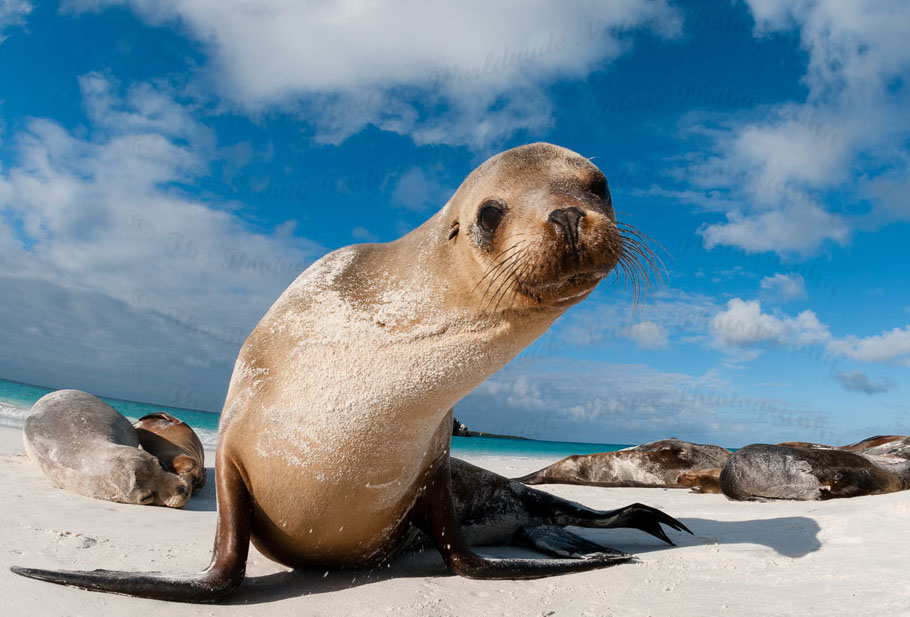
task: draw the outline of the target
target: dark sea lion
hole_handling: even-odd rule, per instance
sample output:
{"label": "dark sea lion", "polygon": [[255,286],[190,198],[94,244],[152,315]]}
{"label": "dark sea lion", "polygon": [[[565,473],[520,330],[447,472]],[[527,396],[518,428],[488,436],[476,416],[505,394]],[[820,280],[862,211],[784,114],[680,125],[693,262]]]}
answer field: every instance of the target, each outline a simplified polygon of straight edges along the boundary
{"label": "dark sea lion", "polygon": [[[412,524],[433,538],[446,564],[459,575],[476,578],[531,578],[603,567],[630,559],[614,552],[589,559],[488,559],[473,553],[462,535],[453,499],[449,455],[453,405],[533,342],[569,307],[583,300],[617,265],[634,276],[649,257],[634,230],[617,225],[604,174],[583,156],[548,143],[511,149],[488,160],[468,176],[447,205],[417,229],[392,243],[356,245],[332,252],[309,268],[283,293],[242,346],[220,421],[216,466],[218,525],[213,559],[208,569],[194,576],[122,572],[60,572],[14,568],[21,575],[90,589],[176,601],[214,602],[234,590],[243,580],[250,539],[265,556],[291,567],[344,567],[380,562],[400,548]],[[668,520],[663,514],[637,510],[627,525],[644,529]]]}
{"label": "dark sea lion", "polygon": [[76,390],[59,390],[44,396],[35,403],[25,421],[24,444],[29,455],[56,486],[81,495],[128,504],[161,505],[177,508],[183,507],[189,498],[191,487],[188,481],[168,471],[156,457],[140,449],[136,431],[127,419],[107,404],[92,395]]}
{"label": "dark sea lion", "polygon": [[609,487],[640,487],[679,488],[678,477],[683,473],[701,469],[722,467],[730,456],[730,451],[718,446],[696,444],[675,439],[665,439],[613,452],[570,456],[545,468],[515,480],[527,484],[562,483]]}
{"label": "dark sea lion", "polygon": [[[455,507],[462,534],[466,542],[472,546],[491,545],[512,545],[525,546],[553,556],[588,559],[604,554],[618,554],[614,550],[580,536],[564,528],[570,526],[593,528],[635,527],[673,545],[658,523],[664,523],[672,528],[688,531],[681,523],[648,506],[636,504],[610,511],[596,510],[542,491],[534,489],[456,458],[451,458],[452,484]],[[406,548],[432,546],[432,538],[415,528],[412,539],[406,543]]]}
{"label": "dark sea lion", "polygon": [[733,500],[767,500],[778,499],[801,500],[822,500],[888,493],[907,489],[907,483],[896,475],[887,471],[859,454],[837,449],[799,448],[765,444],[753,444],[735,451],[720,473],[720,486],[724,495]]}
{"label": "dark sea lion", "polygon": [[204,448],[198,436],[190,426],[167,412],[157,412],[143,416],[133,424],[142,448],[162,461],[170,471],[186,478],[191,482],[194,494],[206,484],[206,471],[204,463]]}

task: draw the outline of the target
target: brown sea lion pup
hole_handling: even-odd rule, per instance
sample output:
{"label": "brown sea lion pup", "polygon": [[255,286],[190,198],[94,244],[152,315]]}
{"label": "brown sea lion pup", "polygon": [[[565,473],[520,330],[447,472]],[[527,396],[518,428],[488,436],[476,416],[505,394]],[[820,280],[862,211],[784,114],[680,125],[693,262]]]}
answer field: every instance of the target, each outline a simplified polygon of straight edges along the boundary
{"label": "brown sea lion pup", "polygon": [[789,441],[787,442],[781,442],[775,445],[790,447],[808,448],[825,449],[832,449],[837,447],[833,446],[811,442],[795,441]]}
{"label": "brown sea lion pup", "polygon": [[717,494],[721,493],[720,484],[720,475],[722,468],[710,468],[697,470],[680,474],[676,483],[681,487],[690,488],[692,492],[704,494]]}
{"label": "brown sea lion pup", "polygon": [[159,505],[177,508],[183,507],[189,498],[191,489],[188,481],[168,471],[155,456],[140,449],[135,429],[125,417],[101,400],[87,393],[75,390],[59,390],[44,396],[35,403],[26,419],[23,432],[25,447],[29,455],[56,486],[81,495],[128,504]]}
{"label": "brown sea lion pup", "polygon": [[676,439],[665,439],[617,451],[585,455],[574,455],[561,460],[545,468],[515,480],[527,484],[562,483],[609,487],[635,487],[680,488],[678,481],[680,474],[701,469],[722,467],[730,456],[730,451],[718,446],[696,444]]}
{"label": "brown sea lion pup", "polygon": [[170,471],[188,479],[191,483],[194,494],[206,484],[206,471],[204,463],[204,448],[199,438],[190,426],[167,412],[157,412],[143,416],[133,424],[142,448],[161,460]]}
{"label": "brown sea lion pup", "polygon": [[[587,158],[551,144],[531,144],[496,155],[470,174],[439,213],[394,243],[356,245],[334,251],[310,267],[284,292],[246,340],[237,359],[221,419],[215,465],[219,523],[210,567],[194,576],[122,572],[60,572],[15,568],[18,574],[83,588],[176,601],[214,602],[234,590],[243,579],[250,540],[265,556],[290,567],[346,567],[380,563],[400,548],[413,524],[433,538],[446,564],[457,574],[474,578],[531,578],[603,567],[629,560],[629,556],[606,552],[590,559],[488,559],[473,553],[461,532],[453,497],[449,455],[453,405],[535,341],[569,307],[585,299],[615,267],[641,275],[650,256],[635,231],[617,224],[604,175]],[[648,510],[631,513],[627,526],[645,528],[665,522],[665,515]]]}
{"label": "brown sea lion pup", "polygon": [[857,443],[841,446],[840,449],[847,451],[859,453],[870,448],[874,448],[880,446],[905,439],[905,436],[889,435],[884,436],[876,436],[867,438]]}
{"label": "brown sea lion pup", "polygon": [[867,440],[875,444],[860,450],[858,454],[882,469],[897,476],[910,486],[910,437],[901,437],[899,438],[880,441],[876,439]]}
{"label": "brown sea lion pup", "polygon": [[838,449],[798,448],[765,444],[755,444],[736,450],[720,473],[720,486],[724,495],[733,500],[748,501],[759,501],[779,499],[798,500],[822,500],[888,493],[907,489],[907,483],[897,476],[881,468],[863,456]]}

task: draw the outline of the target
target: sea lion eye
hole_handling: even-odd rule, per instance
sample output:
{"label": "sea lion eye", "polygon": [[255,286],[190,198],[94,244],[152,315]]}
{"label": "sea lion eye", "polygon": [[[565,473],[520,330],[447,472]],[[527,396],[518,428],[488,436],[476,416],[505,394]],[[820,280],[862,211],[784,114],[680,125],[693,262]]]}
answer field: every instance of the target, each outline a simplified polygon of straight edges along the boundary
{"label": "sea lion eye", "polygon": [[504,216],[504,213],[500,203],[492,200],[483,203],[478,213],[478,224],[481,229],[486,232],[492,234],[497,228]]}
{"label": "sea lion eye", "polygon": [[139,504],[144,505],[151,505],[154,501],[154,493],[149,492],[144,494],[139,497]]}
{"label": "sea lion eye", "polygon": [[597,173],[591,181],[589,189],[590,192],[601,199],[606,199],[607,193],[607,182],[606,177],[601,173]]}

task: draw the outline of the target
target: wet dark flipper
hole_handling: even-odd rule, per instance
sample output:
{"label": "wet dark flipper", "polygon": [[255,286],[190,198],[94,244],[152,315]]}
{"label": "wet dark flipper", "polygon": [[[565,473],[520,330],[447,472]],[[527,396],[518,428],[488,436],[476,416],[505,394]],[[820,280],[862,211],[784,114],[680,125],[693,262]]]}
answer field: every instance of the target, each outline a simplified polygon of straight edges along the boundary
{"label": "wet dark flipper", "polygon": [[632,556],[589,540],[560,527],[545,525],[523,527],[516,533],[514,541],[534,549],[540,552],[558,557],[576,559],[593,559],[614,558],[618,561],[628,561]]}
{"label": "wet dark flipper", "polygon": [[590,520],[585,523],[572,523],[581,526],[604,528],[635,528],[657,537],[670,545],[674,545],[661,526],[665,525],[678,531],[684,531],[693,534],[683,523],[659,510],[643,504],[636,503],[625,507],[603,513],[598,519]]}
{"label": "wet dark flipper", "polygon": [[222,580],[204,573],[196,576],[177,577],[156,573],[142,573],[113,571],[98,569],[91,571],[55,571],[12,566],[11,571],[22,576],[48,582],[89,590],[172,601],[204,603],[215,602],[234,589],[229,580]]}
{"label": "wet dark flipper", "polygon": [[582,559],[494,559],[482,557],[471,550],[462,534],[453,497],[450,466],[447,454],[434,462],[435,467],[415,511],[415,523],[434,540],[447,566],[457,574],[468,578],[483,579],[529,579],[599,569],[626,562],[633,558],[629,555],[612,553],[601,550]]}

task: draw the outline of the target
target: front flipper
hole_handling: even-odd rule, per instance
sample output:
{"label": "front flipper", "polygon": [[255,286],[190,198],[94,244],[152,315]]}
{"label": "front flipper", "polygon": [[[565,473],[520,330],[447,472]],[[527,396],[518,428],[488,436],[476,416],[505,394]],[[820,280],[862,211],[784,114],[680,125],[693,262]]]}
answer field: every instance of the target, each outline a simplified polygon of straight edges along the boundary
{"label": "front flipper", "polygon": [[520,528],[514,537],[515,544],[523,544],[540,552],[563,558],[582,559],[603,559],[612,558],[619,562],[628,561],[635,558],[633,556],[586,539],[561,527],[546,525],[539,526],[527,526]]}
{"label": "front flipper", "polygon": [[145,573],[100,570],[88,571],[55,571],[11,566],[12,572],[29,578],[96,591],[178,602],[210,603],[218,601],[236,589],[244,578],[251,531],[252,501],[239,473],[230,462],[220,462],[217,475],[218,517],[215,545],[211,565],[203,572],[193,575],[177,576],[151,572]]}

